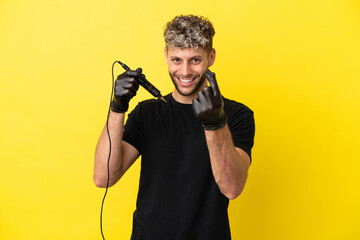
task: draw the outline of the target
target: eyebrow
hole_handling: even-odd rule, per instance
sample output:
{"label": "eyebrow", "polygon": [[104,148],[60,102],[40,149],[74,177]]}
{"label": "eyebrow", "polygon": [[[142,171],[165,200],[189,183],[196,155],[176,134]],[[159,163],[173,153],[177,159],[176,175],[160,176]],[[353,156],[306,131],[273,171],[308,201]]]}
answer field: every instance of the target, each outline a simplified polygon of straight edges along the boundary
{"label": "eyebrow", "polygon": [[189,59],[191,60],[195,58],[201,58],[202,60],[202,56],[198,55],[200,56],[194,56]]}
{"label": "eyebrow", "polygon": [[[189,59],[191,60],[195,58],[202,58],[200,59],[204,58],[200,55],[196,56],[194,56]],[[170,56],[171,60],[172,59],[178,58],[176,59],[181,59],[181,57],[175,56]]]}

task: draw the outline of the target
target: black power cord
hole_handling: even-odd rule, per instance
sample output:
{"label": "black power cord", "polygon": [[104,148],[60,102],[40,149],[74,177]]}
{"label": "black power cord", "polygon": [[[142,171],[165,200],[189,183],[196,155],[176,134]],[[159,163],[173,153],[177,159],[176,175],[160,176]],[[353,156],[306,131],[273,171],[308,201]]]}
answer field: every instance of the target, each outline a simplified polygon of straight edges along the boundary
{"label": "black power cord", "polygon": [[103,240],[105,240],[104,233],[103,235],[102,219],[103,207],[106,195],[107,195],[108,188],[109,184],[110,174],[109,165],[111,153],[111,141],[109,129],[109,122],[108,124],[109,119],[110,109],[110,105],[112,101],[114,89],[114,65],[119,62],[117,61],[115,61],[112,65],[112,89],[111,94],[109,107],[107,117],[106,125],[107,129],[107,133],[109,141],[109,152],[107,164],[107,183],[105,192],[103,198],[101,207],[100,220],[100,227],[101,233]]}

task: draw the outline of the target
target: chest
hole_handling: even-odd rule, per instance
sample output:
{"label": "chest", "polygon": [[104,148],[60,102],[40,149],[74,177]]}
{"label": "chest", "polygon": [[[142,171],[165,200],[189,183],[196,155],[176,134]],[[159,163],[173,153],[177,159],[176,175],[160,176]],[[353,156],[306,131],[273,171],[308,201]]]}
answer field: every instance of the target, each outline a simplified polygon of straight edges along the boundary
{"label": "chest", "polygon": [[144,168],[148,166],[154,169],[165,169],[170,173],[181,174],[196,174],[210,169],[210,161],[204,131],[200,122],[194,115],[191,109],[184,111],[175,111],[171,109],[166,111],[160,109],[151,114],[147,114],[146,119],[143,123],[143,141],[142,164]]}

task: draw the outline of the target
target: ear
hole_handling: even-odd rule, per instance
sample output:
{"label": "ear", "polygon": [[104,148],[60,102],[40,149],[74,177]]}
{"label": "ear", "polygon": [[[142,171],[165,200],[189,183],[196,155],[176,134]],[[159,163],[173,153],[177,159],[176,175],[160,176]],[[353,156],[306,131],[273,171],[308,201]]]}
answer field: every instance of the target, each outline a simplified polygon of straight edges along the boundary
{"label": "ear", "polygon": [[214,48],[213,47],[209,55],[209,67],[213,65],[215,60],[216,52]]}
{"label": "ear", "polygon": [[168,63],[168,58],[167,49],[168,48],[164,47],[164,51],[165,61],[167,65]]}

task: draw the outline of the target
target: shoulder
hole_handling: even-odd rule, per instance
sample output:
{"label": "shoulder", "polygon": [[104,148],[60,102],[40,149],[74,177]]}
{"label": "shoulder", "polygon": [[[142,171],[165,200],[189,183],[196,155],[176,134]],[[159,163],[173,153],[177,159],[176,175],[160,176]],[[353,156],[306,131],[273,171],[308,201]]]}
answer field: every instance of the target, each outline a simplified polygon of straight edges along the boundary
{"label": "shoulder", "polygon": [[246,130],[247,131],[254,132],[255,127],[254,112],[247,106],[243,104],[236,101],[224,98],[224,111],[227,117],[227,122],[229,127],[231,131],[236,131],[236,129],[242,132]]}
{"label": "shoulder", "polygon": [[162,100],[154,99],[149,99],[142,101],[137,104],[141,106],[144,107],[152,107],[160,104]]}
{"label": "shoulder", "polygon": [[[159,99],[151,98],[153,99],[149,99],[139,102],[137,106],[142,107],[144,107],[149,108],[163,105],[165,102]],[[167,102],[169,102],[169,96],[171,94],[169,94],[165,96],[164,97]]]}
{"label": "shoulder", "polygon": [[[134,109],[130,112],[129,116],[136,115],[141,115],[145,114],[146,115],[157,112],[158,111],[163,108],[166,103],[163,101],[159,99],[148,99],[138,102],[138,103]],[[168,96],[169,95],[167,95],[163,97],[168,101],[169,101]]]}
{"label": "shoulder", "polygon": [[242,103],[223,97],[224,103],[224,110],[228,118],[231,118],[237,116],[237,117],[242,116],[253,116],[254,113],[253,112],[250,108]]}

